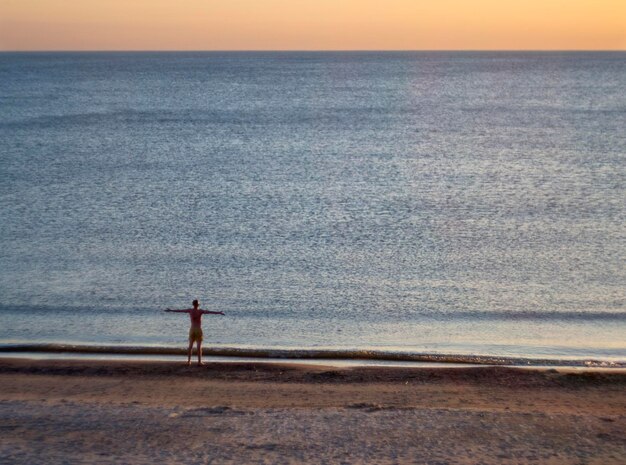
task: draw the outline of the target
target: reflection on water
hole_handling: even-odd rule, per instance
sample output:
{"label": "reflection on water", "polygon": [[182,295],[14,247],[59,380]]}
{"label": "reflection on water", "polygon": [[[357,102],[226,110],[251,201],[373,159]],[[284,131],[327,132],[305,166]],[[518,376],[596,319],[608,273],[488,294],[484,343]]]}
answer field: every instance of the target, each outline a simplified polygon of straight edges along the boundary
{"label": "reflection on water", "polygon": [[[0,54],[0,264],[0,341],[13,340],[183,344],[187,322],[157,312],[158,308],[186,306],[195,297],[229,316],[206,321],[208,340],[217,344],[322,347],[396,347],[430,351],[624,357],[626,226],[625,111],[626,61],[624,53],[293,53],[194,53]],[[35,321],[22,314],[36,307]]]}

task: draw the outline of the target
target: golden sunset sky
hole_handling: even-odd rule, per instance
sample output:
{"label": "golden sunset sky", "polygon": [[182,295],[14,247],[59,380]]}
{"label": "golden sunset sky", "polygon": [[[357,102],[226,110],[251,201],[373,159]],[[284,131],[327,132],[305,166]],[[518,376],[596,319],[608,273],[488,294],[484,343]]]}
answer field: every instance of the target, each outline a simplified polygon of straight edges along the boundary
{"label": "golden sunset sky", "polygon": [[626,50],[626,0],[218,0],[0,0],[0,50],[368,50],[476,50],[480,49],[537,50]]}

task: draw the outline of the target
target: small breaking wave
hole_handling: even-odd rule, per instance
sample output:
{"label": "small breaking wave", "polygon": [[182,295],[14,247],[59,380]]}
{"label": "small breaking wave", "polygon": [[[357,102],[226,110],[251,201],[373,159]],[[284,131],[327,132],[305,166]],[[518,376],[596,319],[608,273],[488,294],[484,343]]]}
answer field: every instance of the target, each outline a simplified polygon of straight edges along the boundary
{"label": "small breaking wave", "polygon": [[[269,359],[310,360],[365,360],[370,361],[440,363],[505,366],[560,366],[583,367],[626,368],[626,361],[610,361],[594,359],[574,359],[507,357],[488,355],[426,353],[402,351],[346,349],[285,349],[230,347],[203,347],[203,356]],[[186,349],[178,347],[154,346],[83,345],[79,344],[43,343],[39,344],[0,344],[0,353],[13,353],[17,352],[116,355],[143,355],[147,356],[164,355],[187,355]]]}

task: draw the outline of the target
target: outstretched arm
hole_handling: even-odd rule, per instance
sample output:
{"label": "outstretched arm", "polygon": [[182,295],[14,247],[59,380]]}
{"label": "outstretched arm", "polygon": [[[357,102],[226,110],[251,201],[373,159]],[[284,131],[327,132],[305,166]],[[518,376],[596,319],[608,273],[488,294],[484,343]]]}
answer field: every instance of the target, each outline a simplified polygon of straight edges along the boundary
{"label": "outstretched arm", "polygon": [[213,314],[226,315],[223,312],[219,311],[212,311],[202,310],[202,313],[205,314]]}
{"label": "outstretched arm", "polygon": [[169,309],[169,308],[163,311],[167,312],[184,313],[189,313],[190,310],[188,309],[179,309],[181,310]]}

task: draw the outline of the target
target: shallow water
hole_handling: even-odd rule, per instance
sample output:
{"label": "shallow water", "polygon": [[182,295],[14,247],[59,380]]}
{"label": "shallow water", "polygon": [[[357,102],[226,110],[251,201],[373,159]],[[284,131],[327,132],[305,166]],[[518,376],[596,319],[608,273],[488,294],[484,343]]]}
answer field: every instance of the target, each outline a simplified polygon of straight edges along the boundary
{"label": "shallow water", "polygon": [[134,53],[0,54],[0,341],[184,345],[187,323],[182,316],[159,313],[160,308],[187,306],[192,298],[200,298],[207,308],[223,309],[228,316],[206,320],[208,342],[217,345],[296,348],[315,347],[570,358],[626,359],[626,166],[626,93],[626,53]]}

